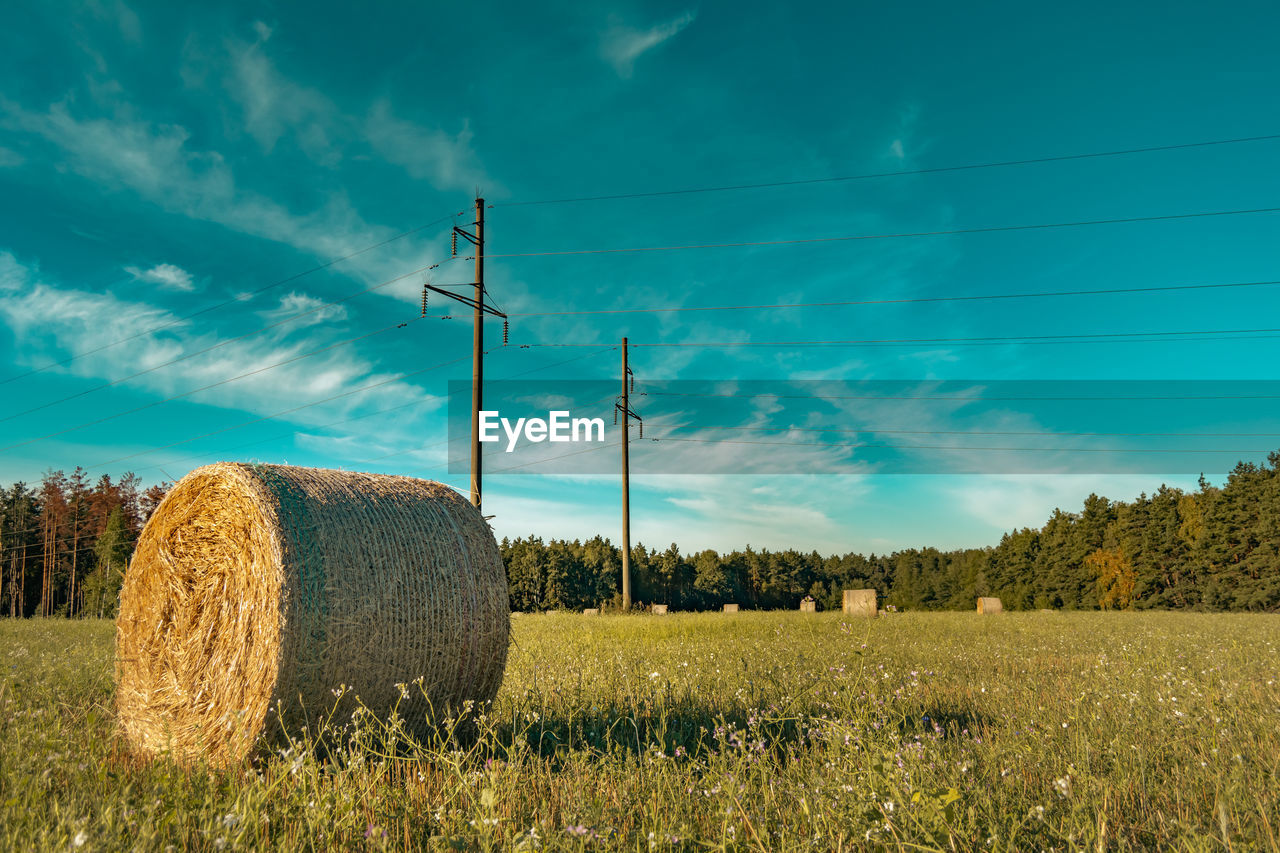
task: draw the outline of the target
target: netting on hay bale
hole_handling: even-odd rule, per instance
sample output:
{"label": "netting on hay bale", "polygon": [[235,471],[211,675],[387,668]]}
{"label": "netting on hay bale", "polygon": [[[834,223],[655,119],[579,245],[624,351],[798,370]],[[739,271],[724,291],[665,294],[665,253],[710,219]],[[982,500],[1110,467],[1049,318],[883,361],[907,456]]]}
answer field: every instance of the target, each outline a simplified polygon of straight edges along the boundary
{"label": "netting on hay bale", "polygon": [[878,614],[876,589],[863,589],[859,590],[843,590],[842,609],[844,614],[869,618],[875,618]]}
{"label": "netting on hay bale", "polygon": [[[122,731],[137,752],[228,764],[250,754],[281,708],[287,730],[332,708],[340,686],[384,720],[394,706],[411,732],[425,733],[429,714],[456,713],[467,702],[490,702],[501,683],[509,641],[509,607],[505,571],[491,531],[477,509],[443,484],[405,477],[280,466],[221,463],[194,470],[172,489],[145,526],[123,584],[117,630],[117,710]],[[421,681],[403,699],[399,685]]]}
{"label": "netting on hay bale", "polygon": [[981,614],[993,614],[1002,612],[1002,604],[1001,599],[994,597],[979,597],[977,600],[977,612]]}

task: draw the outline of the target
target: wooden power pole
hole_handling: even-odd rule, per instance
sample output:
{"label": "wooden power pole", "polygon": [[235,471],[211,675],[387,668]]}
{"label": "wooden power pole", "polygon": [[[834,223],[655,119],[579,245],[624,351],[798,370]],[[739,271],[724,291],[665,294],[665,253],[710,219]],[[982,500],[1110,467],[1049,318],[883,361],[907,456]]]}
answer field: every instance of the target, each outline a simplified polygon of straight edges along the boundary
{"label": "wooden power pole", "polygon": [[475,203],[476,216],[475,227],[475,269],[473,331],[473,377],[471,423],[471,435],[472,441],[471,456],[470,501],[477,509],[481,508],[482,455],[480,437],[480,412],[482,408],[483,387],[483,328],[485,308],[484,265],[484,199],[477,197]]}
{"label": "wooden power pole", "polygon": [[451,255],[457,257],[457,237],[461,236],[475,246],[475,268],[474,297],[469,297],[425,283],[423,287],[422,316],[426,317],[428,292],[433,292],[470,306],[473,310],[473,371],[472,380],[470,501],[476,507],[481,508],[482,462],[479,422],[483,401],[483,367],[484,343],[483,326],[485,314],[503,318],[504,323],[503,346],[507,344],[507,315],[487,304],[484,280],[484,198],[476,197],[475,205],[474,233],[455,225],[451,235]]}
{"label": "wooden power pole", "polygon": [[621,390],[619,401],[615,405],[615,423],[618,414],[621,414],[622,426],[621,448],[622,455],[622,607],[625,612],[631,610],[630,553],[629,465],[629,422],[633,417],[639,422],[640,434],[642,438],[643,422],[639,415],[629,407],[629,393],[633,386],[634,375],[628,364],[628,340],[623,336],[621,344],[622,359]]}

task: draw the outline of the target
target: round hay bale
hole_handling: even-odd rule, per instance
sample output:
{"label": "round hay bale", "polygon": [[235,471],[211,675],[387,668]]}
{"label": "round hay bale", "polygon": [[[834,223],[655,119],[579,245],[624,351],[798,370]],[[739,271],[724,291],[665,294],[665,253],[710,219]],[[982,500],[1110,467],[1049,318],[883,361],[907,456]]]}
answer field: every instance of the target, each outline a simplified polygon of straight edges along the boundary
{"label": "round hay bale", "polygon": [[[117,630],[117,709],[124,736],[139,753],[230,764],[249,754],[281,712],[284,730],[293,730],[333,709],[339,687],[385,720],[394,706],[412,732],[423,734],[434,717],[461,710],[465,702],[490,702],[501,683],[511,627],[505,572],[494,537],[478,510],[454,491],[439,483],[405,477],[282,466],[221,463],[193,470],[170,491],[144,527],[123,584]],[[410,685],[405,699],[398,684]]]}
{"label": "round hay bale", "polygon": [[862,589],[858,590],[843,590],[842,609],[844,614],[866,618],[874,618],[878,615],[877,594],[876,589]]}

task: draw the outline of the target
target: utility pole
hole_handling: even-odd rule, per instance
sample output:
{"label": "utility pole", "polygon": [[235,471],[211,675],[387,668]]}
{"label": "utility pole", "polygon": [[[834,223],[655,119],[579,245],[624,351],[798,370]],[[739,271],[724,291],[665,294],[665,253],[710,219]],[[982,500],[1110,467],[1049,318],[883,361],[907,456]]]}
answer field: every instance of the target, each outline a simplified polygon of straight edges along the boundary
{"label": "utility pole", "polygon": [[482,408],[483,360],[483,331],[485,294],[484,279],[484,200],[478,196],[475,201],[476,219],[475,224],[475,280],[473,326],[473,360],[471,434],[472,439],[471,460],[471,502],[477,509],[481,508],[482,455],[480,437],[480,412]]}
{"label": "utility pole", "polygon": [[472,441],[471,456],[470,501],[478,510],[481,506],[482,461],[479,422],[483,396],[483,324],[485,314],[501,317],[504,323],[503,346],[508,342],[508,322],[506,314],[487,304],[484,280],[484,199],[477,196],[475,203],[474,233],[455,225],[451,234],[451,255],[457,257],[457,237],[461,236],[475,246],[475,268],[474,297],[470,298],[426,283],[423,284],[422,316],[427,316],[428,292],[435,292],[473,308],[473,356],[471,434]]}
{"label": "utility pole", "polygon": [[622,606],[624,611],[631,610],[630,557],[629,465],[629,426],[631,417],[639,422],[640,437],[643,437],[643,422],[640,416],[629,407],[629,391],[633,389],[634,375],[628,364],[628,340],[624,336],[621,342],[622,364],[622,385],[620,399],[615,405],[615,424],[620,413],[622,417],[622,436],[621,441],[622,459]]}

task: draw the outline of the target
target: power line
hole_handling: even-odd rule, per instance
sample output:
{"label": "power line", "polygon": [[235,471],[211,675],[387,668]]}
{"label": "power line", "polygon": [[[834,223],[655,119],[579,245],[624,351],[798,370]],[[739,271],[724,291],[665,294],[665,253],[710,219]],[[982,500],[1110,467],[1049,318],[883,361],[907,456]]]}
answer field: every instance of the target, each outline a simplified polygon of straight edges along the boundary
{"label": "power line", "polygon": [[489,207],[512,207],[630,199],[796,186],[855,181],[881,178],[942,173],[1103,158],[1210,147],[1280,139],[1280,134],[1276,134],[1106,151],[987,162],[954,166],[900,170],[829,177],[678,189],[670,190],[546,199],[500,203]]}
{"label": "power line", "polygon": [[[203,453],[168,461],[164,463],[140,467],[137,471],[149,470],[182,463],[214,455],[223,456],[232,451],[295,436],[299,432],[296,428],[264,439],[257,439],[218,451],[213,454]],[[400,405],[338,420],[316,426],[314,429],[326,429],[335,426],[423,404],[428,401],[428,398],[421,398]]]}
{"label": "power line", "polygon": [[[1152,331],[1042,335],[876,339],[847,339],[772,341],[662,342],[636,344],[632,346],[654,348],[689,347],[698,348],[781,347],[804,348],[931,344],[942,343],[963,345],[970,344],[980,345],[1045,341],[1060,343],[1080,343],[1127,338],[1165,338],[1173,336],[1198,335],[1233,336],[1280,332],[1280,327],[1272,328],[1174,331]],[[519,345],[523,348],[578,347],[600,346],[598,343],[531,343]],[[1130,342],[1154,342],[1144,340]]]}
{"label": "power line", "polygon": [[1033,402],[1056,401],[1082,402],[1087,401],[1131,401],[1246,400],[1265,400],[1280,399],[1280,395],[1187,395],[1099,396],[953,396],[931,395],[830,395],[784,394],[769,392],[743,394],[708,392],[674,392],[652,391],[640,393],[646,396],[753,399],[758,398],[834,400],[913,400],[979,402],[995,401],[1008,402],[1029,401]]}
{"label": "power line", "polygon": [[[144,337],[202,315],[230,305],[242,303],[245,298],[237,296],[177,318],[173,320],[55,362],[0,380],[1,385],[61,366],[132,340]],[[410,229],[369,246],[248,292],[247,296],[254,296],[330,267],[431,227],[451,220],[460,213],[450,215]]]}
{"label": "power line", "polygon": [[[599,350],[506,376],[493,381],[505,381],[535,372],[559,366],[597,355],[605,351],[616,349],[616,346],[603,346]],[[356,460],[354,464],[367,464],[380,461],[397,456],[429,449],[444,444],[451,444],[463,440],[469,440],[469,436],[452,439],[447,439],[418,447],[402,450],[380,456],[362,460]],[[449,459],[445,465],[464,460]],[[610,399],[613,395],[594,402],[601,402],[606,399]]]}
{"label": "power line", "polygon": [[442,368],[466,360],[469,356],[464,356],[424,368],[407,372],[349,391],[334,395],[278,412],[165,445],[138,452],[87,467],[86,471],[103,467],[198,440],[238,429],[268,420],[273,419],[321,404],[344,398],[414,376]]}
{"label": "power line", "polygon": [[[325,429],[423,404],[428,399],[424,398],[406,403],[318,425],[313,429]],[[297,435],[298,430],[293,430],[263,439],[256,439],[217,452],[220,454]],[[518,373],[502,377],[498,381],[510,379],[540,370],[547,369],[593,356],[599,353],[594,352],[581,355]],[[142,471],[185,462],[206,457],[211,454],[202,453],[155,465],[144,466],[135,470]],[[436,445],[431,443],[420,448],[404,450],[367,460],[357,460],[358,465],[412,452],[416,449],[427,449]],[[604,346],[600,351],[616,348],[612,346]],[[492,354],[501,350],[491,350],[486,354]]]}
{"label": "power line", "polygon": [[[415,406],[428,402],[429,398],[424,397],[406,403],[345,418],[316,426],[312,429],[325,429]],[[292,429],[287,432],[266,438],[243,443],[217,452],[221,456],[228,452],[297,435],[300,430]],[[141,467],[135,470],[150,470],[206,457],[211,454],[203,453],[155,465]],[[568,359],[560,363],[565,363],[587,357],[589,354]],[[388,457],[378,457],[373,460],[356,460],[358,464]],[[413,451],[407,450],[387,455],[392,456]],[[491,350],[486,354],[492,354],[501,350]],[[436,445],[427,445],[423,449]],[[556,366],[553,364],[546,367]]]}
{"label": "power line", "polygon": [[1226,433],[1204,432],[1095,432],[1073,431],[996,431],[974,430],[919,430],[885,429],[875,427],[855,428],[809,427],[788,426],[782,427],[756,426],[722,426],[698,424],[672,424],[653,422],[654,426],[672,429],[700,429],[775,432],[798,432],[856,434],[950,435],[999,436],[1095,437],[1280,437],[1280,432],[1232,432]]}
{"label": "power line", "polygon": [[1247,288],[1278,285],[1280,280],[1206,284],[1031,292],[995,294],[832,301],[708,306],[672,306],[641,308],[529,312],[509,312],[510,317],[574,316],[650,313],[726,311],[768,309],[815,308],[854,306],[1017,299],[1204,290],[1232,288]]}
{"label": "power line", "polygon": [[260,374],[319,354],[353,342],[405,327],[421,318],[416,317],[404,322],[390,325],[377,330],[349,338],[225,379],[120,412],[9,445],[0,448],[0,452],[4,452],[113,420],[142,411],[176,400],[185,398],[201,392]]}
{"label": "power line", "polygon": [[653,252],[701,249],[755,247],[911,238],[1055,229],[1133,223],[1184,220],[1202,218],[1276,213],[1280,207],[1260,208],[1088,220],[927,231],[758,241],[748,241],[619,248],[537,251],[492,254],[485,256],[490,259],[501,258],[536,257]]}
{"label": "power line", "polygon": [[1057,453],[1137,453],[1170,454],[1183,453],[1206,454],[1216,453],[1247,454],[1270,453],[1272,449],[1196,449],[1132,448],[1052,448],[1030,447],[966,447],[950,445],[896,445],[873,443],[802,442],[774,442],[726,439],[706,439],[662,437],[650,439],[655,442],[680,442],[739,445],[788,446],[822,448],[853,448],[876,449],[917,450],[981,451]]}
{"label": "power line", "polygon": [[620,442],[611,442],[597,445],[592,447],[561,454],[525,463],[491,471],[492,474],[508,472],[535,465],[544,463],[571,456],[600,451],[606,449],[620,446]]}
{"label": "power line", "polygon": [[[43,543],[36,543],[28,546],[18,545],[6,546],[0,550],[0,554],[12,555],[20,552],[25,549],[43,548]],[[55,556],[59,558],[76,554],[96,551],[96,546],[88,546],[80,548],[67,550],[58,550]],[[32,569],[34,570],[40,567],[43,562],[43,553],[32,555]]]}
{"label": "power line", "polygon": [[194,351],[115,380],[57,399],[0,418],[0,422],[4,422],[86,396],[95,392],[120,385],[137,378],[191,359],[229,345],[252,337],[298,319],[341,304],[362,295],[387,287],[394,283],[426,271],[438,265],[420,268],[332,301],[301,311],[257,329],[225,340],[200,350]]}

